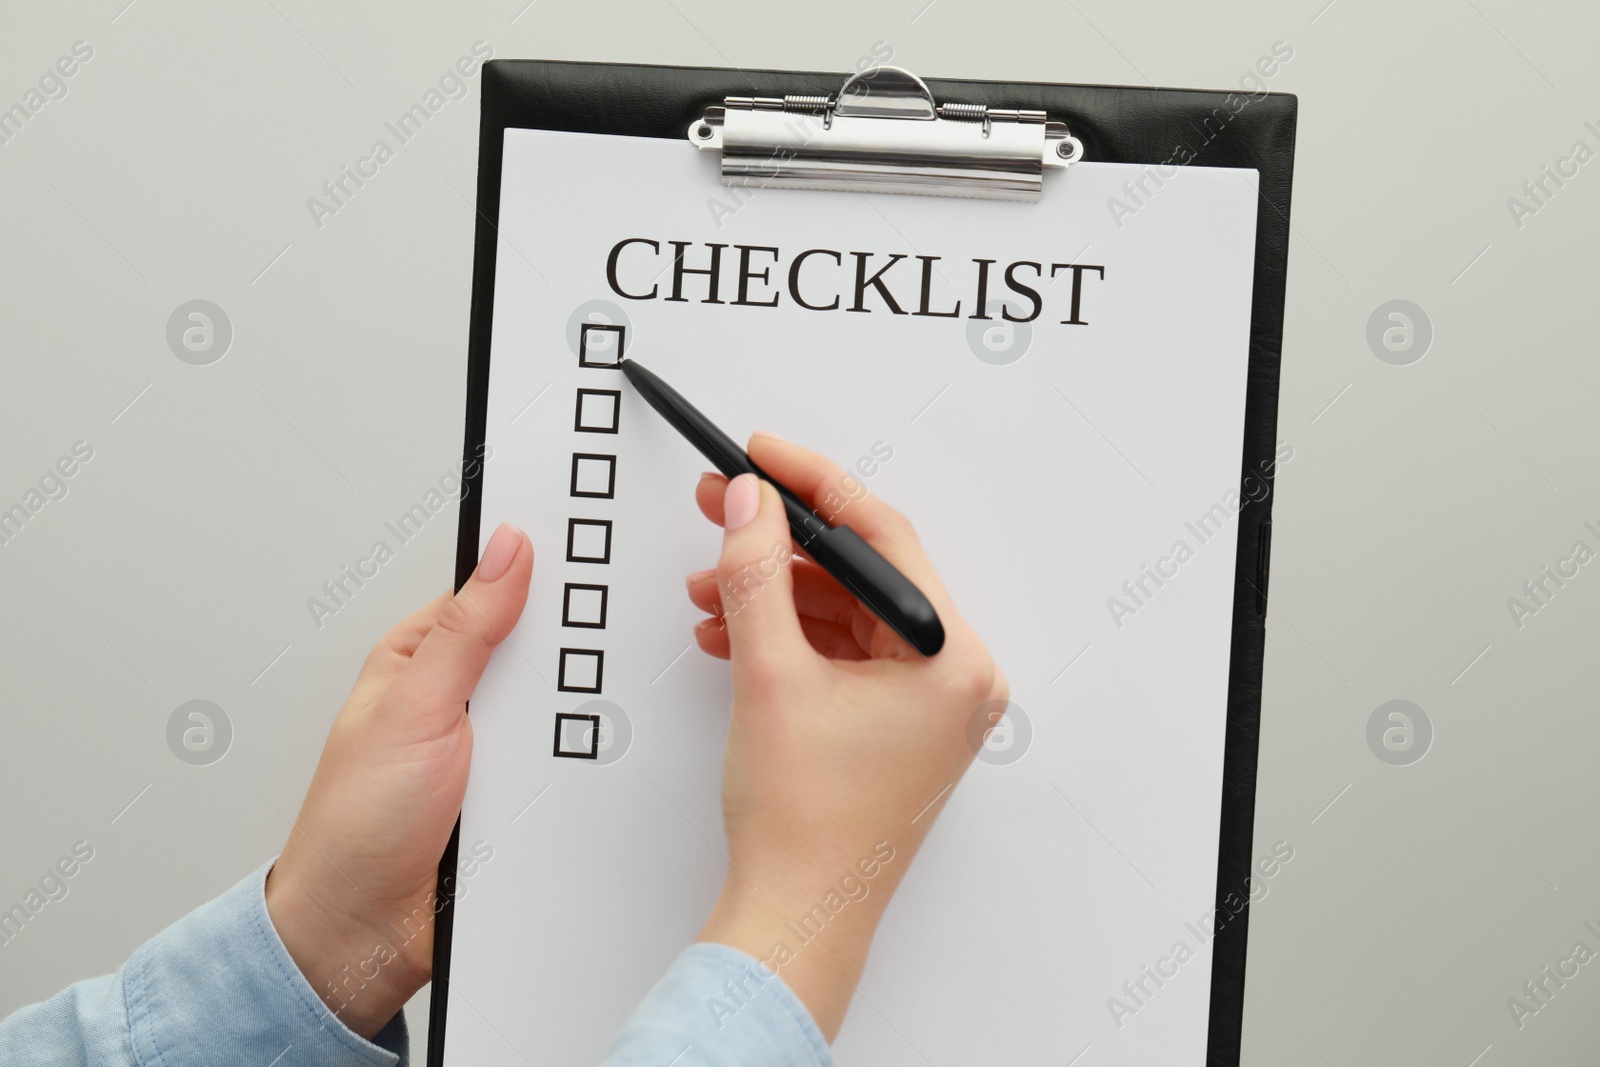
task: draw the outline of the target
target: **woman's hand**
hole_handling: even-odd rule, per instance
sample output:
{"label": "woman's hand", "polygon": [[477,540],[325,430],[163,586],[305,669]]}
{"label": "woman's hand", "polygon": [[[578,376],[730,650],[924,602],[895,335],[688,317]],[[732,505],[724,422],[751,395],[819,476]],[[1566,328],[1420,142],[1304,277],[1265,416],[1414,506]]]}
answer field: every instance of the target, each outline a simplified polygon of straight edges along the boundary
{"label": "woman's hand", "polygon": [[[978,637],[959,615],[906,520],[826,459],[774,437],[757,434],[748,446],[753,461],[832,521],[850,526],[930,597],[943,623],[947,642],[932,659],[919,654],[811,560],[795,555],[781,499],[771,485],[746,474],[729,482],[714,474],[703,477],[695,495],[704,514],[726,530],[718,568],[689,576],[689,596],[710,618],[696,626],[696,640],[711,655],[731,659],[734,693],[722,795],[731,863],[721,895],[699,939],[738,947],[776,971],[802,1000],[830,1042],[839,1028],[884,908],[946,799],[976,755],[968,726],[984,705],[1007,700],[1007,685]],[[823,505],[848,500],[836,516]]]}
{"label": "woman's hand", "polygon": [[476,573],[456,595],[444,595],[402,622],[372,650],[333,725],[292,833],[265,884],[268,912],[291,956],[332,1012],[363,1038],[374,1036],[430,977],[438,865],[459,812],[468,776],[472,736],[465,706],[493,650],[517,622],[527,599],[533,564],[533,546],[521,531],[503,524],[487,544]]}

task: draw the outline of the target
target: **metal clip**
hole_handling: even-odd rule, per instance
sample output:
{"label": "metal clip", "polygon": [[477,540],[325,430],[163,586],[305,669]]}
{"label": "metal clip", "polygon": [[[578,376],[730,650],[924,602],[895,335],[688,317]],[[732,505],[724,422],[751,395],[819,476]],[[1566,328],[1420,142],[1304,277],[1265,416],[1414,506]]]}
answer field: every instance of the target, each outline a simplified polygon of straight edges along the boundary
{"label": "metal clip", "polygon": [[721,106],[710,106],[687,130],[689,141],[700,149],[721,151],[723,183],[732,185],[970,197],[1031,202],[1041,197],[1045,168],[1061,169],[1082,158],[1083,147],[1062,122],[1051,122],[1044,111],[1000,109],[965,102],[936,104],[924,81],[899,67],[875,67],[848,78],[837,96],[726,97]]}

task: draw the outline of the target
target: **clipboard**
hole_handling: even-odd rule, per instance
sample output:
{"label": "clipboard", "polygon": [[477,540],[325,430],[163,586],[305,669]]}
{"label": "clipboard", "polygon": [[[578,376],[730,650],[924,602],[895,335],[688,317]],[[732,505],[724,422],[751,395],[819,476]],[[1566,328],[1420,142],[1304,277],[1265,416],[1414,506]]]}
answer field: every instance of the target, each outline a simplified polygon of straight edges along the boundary
{"label": "clipboard", "polygon": [[[1291,94],[1263,93],[1240,105],[1237,92],[918,78],[883,67],[861,88],[860,75],[495,59],[484,66],[464,456],[478,457],[485,442],[505,131],[526,129],[667,139],[721,155],[723,176],[729,183],[1021,200],[1037,199],[1042,172],[1079,161],[1255,169],[1259,181],[1240,476],[1266,481],[1267,493],[1238,511],[1218,845],[1206,1063],[1237,1064],[1243,1008],[1257,754],[1271,532],[1271,498],[1297,101]],[[445,1067],[460,823],[441,861],[427,1063]],[[472,463],[461,501],[456,583],[460,588],[476,565],[481,534],[483,465]],[[809,121],[802,136],[791,123],[798,117]]]}

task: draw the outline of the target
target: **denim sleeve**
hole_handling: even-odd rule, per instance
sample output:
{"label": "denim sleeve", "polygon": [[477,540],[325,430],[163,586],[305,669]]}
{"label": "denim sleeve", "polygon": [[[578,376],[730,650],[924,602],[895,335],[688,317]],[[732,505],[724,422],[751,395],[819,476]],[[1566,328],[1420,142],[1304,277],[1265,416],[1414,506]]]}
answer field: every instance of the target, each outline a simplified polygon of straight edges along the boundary
{"label": "denim sleeve", "polygon": [[784,1067],[833,1067],[830,1050],[804,1005],[776,974],[770,972],[753,958],[729,946],[699,942],[684,950],[631,1016],[601,1067]]}
{"label": "denim sleeve", "polygon": [[401,1012],[370,1042],[358,1036],[330,1013],[288,954],[267,913],[263,890],[270,862],[219,897],[198,908],[141,946],[116,974],[76,983],[48,1001],[21,1009],[0,1022],[0,1063],[10,1067],[195,1067],[226,1063],[278,1067],[407,1066],[408,1035]]}
{"label": "denim sleeve", "polygon": [[[198,908],[140,947],[116,974],[75,983],[49,1001],[20,1009],[0,1022],[0,1063],[8,1067],[201,1067],[222,1063],[255,1064],[264,1067],[409,1067],[408,1039],[403,1013],[398,1013],[369,1043],[330,1013],[287,952],[267,913],[263,890],[269,862],[218,898]],[[633,1013],[602,1067],[833,1067],[830,1051],[806,1009],[786,985],[752,958],[728,946],[703,943],[685,949]]]}

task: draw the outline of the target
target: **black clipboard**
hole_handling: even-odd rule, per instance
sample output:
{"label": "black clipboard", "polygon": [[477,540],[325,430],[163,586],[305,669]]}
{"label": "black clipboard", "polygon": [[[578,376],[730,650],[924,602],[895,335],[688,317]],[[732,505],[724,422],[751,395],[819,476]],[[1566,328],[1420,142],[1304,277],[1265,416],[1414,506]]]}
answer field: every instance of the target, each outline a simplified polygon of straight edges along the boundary
{"label": "black clipboard", "polygon": [[[1255,168],[1260,176],[1241,473],[1268,486],[1259,501],[1246,500],[1239,513],[1219,840],[1207,1063],[1216,1067],[1236,1066],[1240,1056],[1271,524],[1271,511],[1297,98],[1292,94],[938,79],[925,80],[936,98],[983,102],[991,108],[1041,111],[1067,124],[1082,146],[1080,158],[1113,163]],[[739,96],[826,96],[838,91],[845,74],[528,60],[492,60],[483,66],[476,219],[464,446],[465,486],[460,504],[455,587],[465,584],[476,565],[480,533],[482,465],[473,462],[485,440],[504,130],[514,128],[680,139],[711,105]],[[443,1067],[460,820],[440,861],[427,1067]]]}

